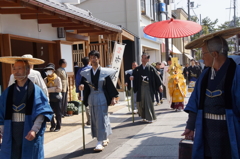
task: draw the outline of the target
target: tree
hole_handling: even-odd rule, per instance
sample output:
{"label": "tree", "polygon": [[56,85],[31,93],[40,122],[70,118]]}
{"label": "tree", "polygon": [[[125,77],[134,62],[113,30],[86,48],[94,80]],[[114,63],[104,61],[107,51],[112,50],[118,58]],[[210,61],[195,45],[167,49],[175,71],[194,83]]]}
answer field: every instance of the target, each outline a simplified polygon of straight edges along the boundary
{"label": "tree", "polygon": [[[213,20],[215,21],[210,21],[212,20],[208,17],[204,17],[206,18],[202,19],[201,23],[202,27],[202,31],[201,31],[198,33],[194,35],[193,35],[191,39],[194,40],[198,38],[202,35],[205,35],[216,31],[218,29],[216,28],[215,27],[218,21],[218,19]],[[197,22],[198,20],[199,19],[195,16],[192,16],[191,19],[192,21]]]}
{"label": "tree", "polygon": [[208,17],[205,18],[201,20],[203,21],[201,23],[203,27],[203,32],[209,34],[207,33],[212,33],[216,31],[215,25],[217,24],[218,20],[218,19],[213,20],[215,21],[210,21],[212,20]]}
{"label": "tree", "polygon": [[[226,29],[235,27],[234,24],[234,16],[233,19],[231,21],[227,21],[222,24],[219,25],[217,29],[218,30],[225,30]],[[236,27],[239,27],[240,25],[240,17],[236,17]]]}

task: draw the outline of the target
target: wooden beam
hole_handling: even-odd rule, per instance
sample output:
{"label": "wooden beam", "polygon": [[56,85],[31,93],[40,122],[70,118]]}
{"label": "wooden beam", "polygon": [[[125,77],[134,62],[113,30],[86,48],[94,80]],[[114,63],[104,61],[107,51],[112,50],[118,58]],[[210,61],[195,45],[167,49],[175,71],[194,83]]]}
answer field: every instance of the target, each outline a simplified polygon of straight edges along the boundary
{"label": "wooden beam", "polygon": [[55,16],[51,16],[42,14],[36,15],[38,14],[21,14],[21,19],[28,19],[26,20],[31,19],[60,19]]}
{"label": "wooden beam", "polygon": [[[16,35],[8,34],[6,35],[10,35],[11,39],[19,40],[32,42],[43,43],[56,43],[54,41],[50,41],[46,40],[33,38]],[[5,35],[4,33],[3,35]]]}
{"label": "wooden beam", "polygon": [[31,10],[24,8],[13,8],[15,9],[11,8],[0,8],[0,14],[19,14],[34,13],[40,13],[40,11],[36,10]]}
{"label": "wooden beam", "polygon": [[52,24],[65,23],[74,23],[70,20],[66,20],[58,19],[38,19],[38,23],[41,24],[47,24],[51,23]]}
{"label": "wooden beam", "polygon": [[10,3],[6,1],[0,1],[0,7],[20,7],[21,5],[22,4],[14,3]]}
{"label": "wooden beam", "polygon": [[62,23],[56,24],[52,24],[52,27],[86,27],[82,24],[81,23],[80,21],[78,24],[72,23]]}
{"label": "wooden beam", "polygon": [[[100,31],[99,30],[95,30],[91,29],[93,30],[85,30],[79,31],[77,32],[81,34],[84,33],[96,33],[102,32],[100,33],[104,32],[104,30]],[[95,34],[97,35],[99,34]]]}
{"label": "wooden beam", "polygon": [[89,41],[89,38],[86,36],[84,36],[77,34],[70,33],[66,32],[66,40],[69,41]]}
{"label": "wooden beam", "polygon": [[6,1],[10,3],[17,3],[21,0],[0,0],[2,1]]}
{"label": "wooden beam", "polygon": [[61,44],[72,45],[75,43],[73,42],[61,40],[53,40],[56,42],[60,42]]}
{"label": "wooden beam", "polygon": [[91,32],[93,33],[89,32],[88,35],[91,36],[96,35],[100,35],[111,34],[103,31],[100,32]]}
{"label": "wooden beam", "polygon": [[135,39],[134,40],[134,35],[131,34],[124,30],[122,30],[122,36],[128,39],[129,40],[134,41]]}

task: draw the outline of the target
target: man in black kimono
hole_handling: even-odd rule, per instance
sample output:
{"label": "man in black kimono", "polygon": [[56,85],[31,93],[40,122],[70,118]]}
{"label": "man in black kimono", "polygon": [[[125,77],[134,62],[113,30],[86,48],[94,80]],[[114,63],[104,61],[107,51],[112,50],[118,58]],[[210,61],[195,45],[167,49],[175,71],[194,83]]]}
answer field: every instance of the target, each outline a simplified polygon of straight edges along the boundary
{"label": "man in black kimono", "polygon": [[90,110],[91,118],[91,126],[92,138],[96,137],[98,142],[93,151],[101,151],[105,148],[102,146],[107,146],[109,142],[108,137],[112,132],[108,115],[108,106],[117,104],[115,98],[119,95],[110,77],[116,74],[116,70],[109,68],[104,68],[99,65],[100,55],[98,51],[94,50],[89,53],[89,58],[92,65],[92,69],[86,69],[80,73],[82,77],[81,83],[83,83],[79,86],[79,90],[84,90],[84,95],[83,102],[85,106],[89,106]]}
{"label": "man in black kimono", "polygon": [[188,76],[189,72],[188,69],[189,65],[190,64],[186,63],[184,68],[183,71],[184,78],[186,79],[186,84],[188,84]]}
{"label": "man in black kimono", "polygon": [[138,114],[142,117],[145,122],[145,120],[150,123],[152,123],[153,122],[151,121],[156,119],[153,103],[154,103],[154,93],[159,89],[161,93],[162,91],[160,78],[155,68],[152,66],[148,64],[150,57],[151,56],[146,53],[145,52],[142,56],[142,60],[141,58],[142,63],[141,65],[134,69],[133,74],[134,75],[129,78],[134,81],[133,82],[134,92],[136,93],[137,91],[137,100]]}
{"label": "man in black kimono", "polygon": [[188,73],[189,71],[188,80],[190,81],[194,79],[198,79],[198,77],[199,77],[201,73],[201,69],[195,64],[195,60],[193,59],[191,59],[191,66],[188,67]]}

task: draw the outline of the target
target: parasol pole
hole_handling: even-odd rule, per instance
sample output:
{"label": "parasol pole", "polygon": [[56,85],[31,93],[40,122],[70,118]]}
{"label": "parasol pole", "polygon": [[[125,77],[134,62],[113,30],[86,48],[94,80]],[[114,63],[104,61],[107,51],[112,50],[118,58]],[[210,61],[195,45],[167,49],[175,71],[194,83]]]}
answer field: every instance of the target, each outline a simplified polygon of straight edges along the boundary
{"label": "parasol pole", "polygon": [[130,110],[130,106],[128,97],[128,93],[127,86],[125,86],[125,90],[127,98],[128,108],[129,112]]}
{"label": "parasol pole", "polygon": [[81,90],[81,101],[82,115],[82,127],[83,141],[83,150],[85,150],[85,131],[84,127],[85,127],[84,119],[84,115],[83,102],[83,90]]}
{"label": "parasol pole", "polygon": [[132,112],[132,121],[134,124],[134,97],[133,84],[133,80],[131,80],[131,98]]}

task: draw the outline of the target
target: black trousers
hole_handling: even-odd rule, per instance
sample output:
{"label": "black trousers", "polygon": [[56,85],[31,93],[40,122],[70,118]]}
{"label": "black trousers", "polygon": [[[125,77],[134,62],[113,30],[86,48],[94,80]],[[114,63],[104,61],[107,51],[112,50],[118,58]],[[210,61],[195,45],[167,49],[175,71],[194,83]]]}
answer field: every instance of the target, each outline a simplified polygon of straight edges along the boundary
{"label": "black trousers", "polygon": [[56,123],[53,116],[53,119],[52,117],[51,124],[51,128],[61,129],[61,122],[62,118],[61,115],[62,117],[61,108],[61,100],[58,102],[51,102],[51,98],[50,101],[50,105],[53,110],[53,111],[55,115]]}
{"label": "black trousers", "polygon": [[61,110],[62,115],[66,115],[67,113],[67,101],[68,103],[67,98],[68,100],[67,96],[68,92],[60,92],[62,93],[62,97]]}
{"label": "black trousers", "polygon": [[[156,102],[159,103],[159,98],[160,96],[160,100],[162,100],[163,96],[163,93],[158,90],[158,92],[157,90],[155,94]],[[159,96],[158,96],[158,95],[159,95]]]}

